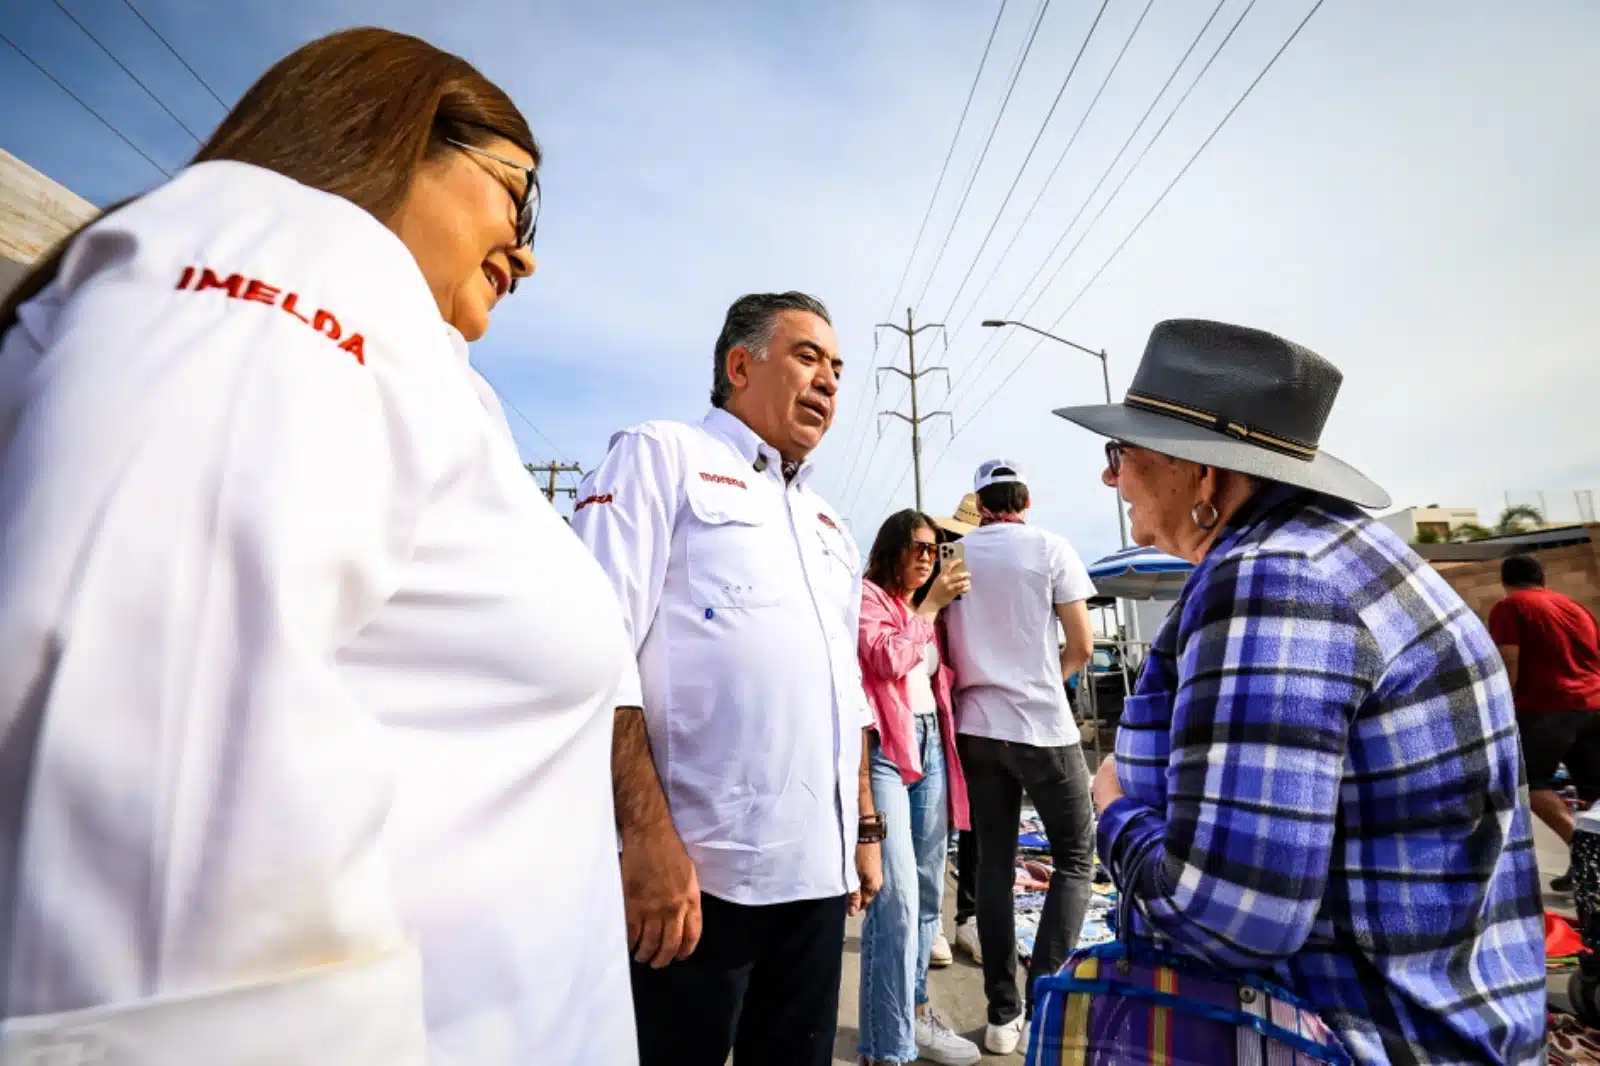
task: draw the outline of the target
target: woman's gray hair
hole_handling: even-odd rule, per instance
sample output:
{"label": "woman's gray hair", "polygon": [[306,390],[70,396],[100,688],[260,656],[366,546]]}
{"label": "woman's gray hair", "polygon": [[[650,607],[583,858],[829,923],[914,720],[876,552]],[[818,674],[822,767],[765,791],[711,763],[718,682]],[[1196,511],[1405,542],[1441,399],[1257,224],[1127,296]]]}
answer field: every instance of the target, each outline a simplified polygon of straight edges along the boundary
{"label": "woman's gray hair", "polygon": [[714,355],[714,374],[711,402],[714,407],[722,408],[732,394],[733,386],[727,372],[727,356],[735,348],[744,347],[757,360],[765,359],[775,332],[777,315],[783,311],[799,311],[816,315],[831,325],[831,318],[827,309],[820,301],[804,293],[792,291],[780,294],[750,294],[741,297],[732,304],[727,313],[724,325],[716,343]]}

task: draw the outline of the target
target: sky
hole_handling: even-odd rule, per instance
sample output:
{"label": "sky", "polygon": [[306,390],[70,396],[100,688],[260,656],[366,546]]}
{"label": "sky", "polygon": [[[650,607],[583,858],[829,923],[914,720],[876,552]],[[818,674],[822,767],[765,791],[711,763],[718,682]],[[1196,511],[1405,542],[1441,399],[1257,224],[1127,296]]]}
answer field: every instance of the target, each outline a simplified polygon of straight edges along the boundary
{"label": "sky", "polygon": [[[1316,2],[1299,0],[975,0],[507,3],[472,0],[133,0],[134,6],[223,101],[231,103],[278,57],[328,31],[367,23],[415,33],[466,57],[518,101],[545,149],[538,275],[500,308],[473,361],[505,397],[524,459],[597,464],[613,431],[652,418],[696,420],[706,411],[714,341],[729,303],[743,292],[803,289],[829,304],[846,363],[837,421],[820,450],[813,485],[844,510],[864,544],[887,514],[914,502],[906,426],[873,414],[900,401],[905,385],[874,367],[905,364],[906,350],[879,322],[944,322],[918,337],[918,364],[950,368],[922,380],[921,409],[953,412],[924,426],[924,509],[952,512],[981,460],[1008,457],[1028,472],[1036,522],[1067,535],[1090,560],[1118,547],[1115,499],[1099,482],[1102,441],[1050,414],[1052,408],[1104,399],[1097,359],[981,320],[1013,316],[1107,354],[1112,392],[1120,399],[1156,321],[1199,316],[1269,329],[1322,353],[1345,375],[1322,445],[1390,489],[1397,505],[1478,506],[1489,520],[1505,502],[1546,501],[1551,518],[1576,518],[1574,490],[1600,489],[1600,356],[1590,314],[1600,277],[1599,6],[1587,0],[1326,0],[1247,97],[1246,91]],[[122,0],[0,0],[0,31],[167,171],[179,167],[226,111]],[[100,206],[153,187],[163,174],[13,49],[0,42],[0,146]],[[65,8],[150,89],[159,105],[61,10]]]}

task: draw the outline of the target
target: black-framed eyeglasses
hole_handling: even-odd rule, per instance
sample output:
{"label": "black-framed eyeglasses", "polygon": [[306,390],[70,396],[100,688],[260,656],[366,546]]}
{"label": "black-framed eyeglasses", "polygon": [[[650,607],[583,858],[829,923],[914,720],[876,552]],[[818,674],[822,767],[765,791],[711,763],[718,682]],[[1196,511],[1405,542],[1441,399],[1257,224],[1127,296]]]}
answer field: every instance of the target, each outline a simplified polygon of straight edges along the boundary
{"label": "black-framed eyeglasses", "polygon": [[919,541],[913,541],[910,549],[914,559],[920,559],[924,558],[931,559],[935,557],[937,550],[937,546],[935,543]]}
{"label": "black-framed eyeglasses", "polygon": [[1127,446],[1124,442],[1116,440],[1107,440],[1105,444],[1105,452],[1107,464],[1113,477],[1120,477],[1124,450]]}
{"label": "black-framed eyeglasses", "polygon": [[[536,167],[529,167],[469,144],[448,138],[446,143],[465,151],[494,161],[524,173],[525,181],[521,195],[513,194],[516,213],[516,235],[518,246],[532,252],[541,205],[542,195]],[[516,283],[514,279],[512,285],[513,291]]]}

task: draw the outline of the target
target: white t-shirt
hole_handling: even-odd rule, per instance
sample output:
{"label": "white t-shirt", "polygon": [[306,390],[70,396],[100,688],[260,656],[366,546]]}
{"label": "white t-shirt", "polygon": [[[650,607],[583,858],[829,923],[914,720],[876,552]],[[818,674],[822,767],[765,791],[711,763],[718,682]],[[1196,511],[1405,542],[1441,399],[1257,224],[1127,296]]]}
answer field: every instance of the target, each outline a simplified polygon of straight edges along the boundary
{"label": "white t-shirt", "polygon": [[1079,743],[1079,733],[1072,720],[1061,673],[1055,606],[1086,600],[1096,591],[1079,556],[1064,537],[1021,523],[996,523],[971,532],[963,541],[972,590],[945,609],[949,654],[956,677],[955,712],[958,733],[1051,748]]}
{"label": "white t-shirt", "polygon": [[937,714],[937,704],[932,686],[932,679],[936,674],[939,667],[937,644],[931,641],[924,645],[924,658],[920,668],[914,668],[907,677],[909,707],[916,716]]}

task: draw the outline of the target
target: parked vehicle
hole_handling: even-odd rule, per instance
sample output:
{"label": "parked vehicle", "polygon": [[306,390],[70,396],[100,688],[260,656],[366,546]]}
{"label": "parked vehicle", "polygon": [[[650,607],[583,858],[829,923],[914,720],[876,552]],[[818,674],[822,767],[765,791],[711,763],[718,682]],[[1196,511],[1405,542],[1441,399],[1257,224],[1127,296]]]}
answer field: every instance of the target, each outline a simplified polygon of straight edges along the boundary
{"label": "parked vehicle", "polygon": [[1080,680],[1084,671],[1080,671],[1069,678],[1066,683],[1069,699],[1081,720],[1096,716],[1102,724],[1112,724],[1119,720],[1124,700],[1128,692],[1126,685],[1137,677],[1137,668],[1129,664],[1125,683],[1121,648],[1114,644],[1097,642],[1086,670],[1093,677],[1094,697],[1098,705],[1098,715],[1092,712],[1088,694],[1079,692]]}

